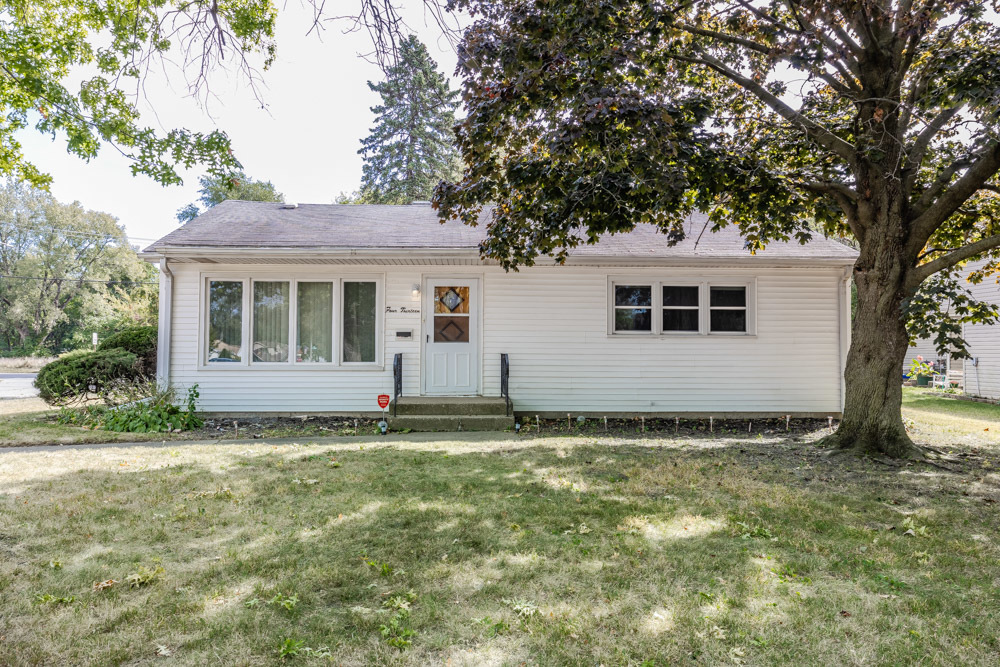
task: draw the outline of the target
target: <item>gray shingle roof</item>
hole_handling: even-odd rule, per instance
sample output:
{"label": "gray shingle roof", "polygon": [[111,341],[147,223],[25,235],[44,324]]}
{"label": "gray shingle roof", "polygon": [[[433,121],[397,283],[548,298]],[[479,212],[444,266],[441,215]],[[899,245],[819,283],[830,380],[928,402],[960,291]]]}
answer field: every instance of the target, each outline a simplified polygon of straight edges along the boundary
{"label": "gray shingle roof", "polygon": [[[424,249],[476,249],[486,234],[487,213],[478,227],[470,227],[455,221],[440,223],[434,210],[429,205],[365,205],[301,204],[292,209],[277,203],[230,200],[219,204],[149,246],[145,252],[155,254],[170,250],[181,253],[184,249],[313,249],[317,250],[372,249],[401,250]],[[591,257],[652,258],[665,257],[710,258],[749,257],[744,242],[735,228],[730,227],[715,233],[707,230],[702,234],[706,217],[696,214],[688,222],[688,238],[673,246],[668,245],[667,238],[650,225],[640,225],[630,233],[602,236],[598,244],[584,244],[570,251],[571,256]],[[809,244],[773,243],[757,255],[769,259],[797,258],[853,261],[856,251],[832,239],[815,237]]]}

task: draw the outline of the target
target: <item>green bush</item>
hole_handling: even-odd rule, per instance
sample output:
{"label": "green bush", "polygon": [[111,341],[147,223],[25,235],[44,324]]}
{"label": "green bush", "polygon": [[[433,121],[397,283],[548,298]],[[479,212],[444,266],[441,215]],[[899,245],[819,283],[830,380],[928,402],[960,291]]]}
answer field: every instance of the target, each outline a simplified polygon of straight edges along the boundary
{"label": "green bush", "polygon": [[[157,390],[150,382],[135,384],[139,390],[148,391],[151,395],[144,399],[113,408],[102,406],[89,406],[77,409],[63,409],[57,418],[58,423],[76,425],[116,432],[149,433],[191,429],[203,426],[203,421],[196,415],[196,404],[199,395],[197,385],[188,389],[185,410],[173,404],[174,396],[172,391]],[[149,388],[143,389],[144,383]]]}
{"label": "green bush", "polygon": [[119,348],[91,352],[81,351],[70,353],[44,366],[39,372],[34,383],[39,390],[41,398],[51,404],[63,404],[83,399],[89,394],[104,395],[113,390],[118,383],[134,381],[141,378],[142,374],[137,356],[131,352]]}
{"label": "green bush", "polygon": [[131,326],[123,329],[103,340],[98,347],[98,351],[116,349],[123,349],[135,355],[140,363],[140,372],[149,377],[155,376],[157,351],[157,328],[153,326]]}

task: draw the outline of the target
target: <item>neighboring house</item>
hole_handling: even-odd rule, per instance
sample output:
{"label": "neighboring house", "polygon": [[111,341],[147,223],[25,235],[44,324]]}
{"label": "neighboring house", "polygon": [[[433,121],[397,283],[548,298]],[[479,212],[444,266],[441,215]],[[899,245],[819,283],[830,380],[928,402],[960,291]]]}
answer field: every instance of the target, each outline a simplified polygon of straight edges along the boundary
{"label": "neighboring house", "polygon": [[[971,358],[956,363],[963,363],[964,390],[966,394],[985,398],[1000,399],[1000,325],[965,324],[963,328],[963,336],[967,343]],[[997,275],[988,277],[978,284],[966,284],[974,299],[1000,305],[1000,287],[997,283]],[[963,276],[984,266],[984,261],[968,264],[963,271]]]}
{"label": "neighboring house", "polygon": [[[949,380],[959,383],[966,394],[985,398],[1000,399],[1000,325],[963,324],[963,334],[971,359],[954,359],[946,355],[940,355],[931,339],[918,339],[915,345],[908,348],[903,367],[904,375],[908,372],[912,360],[919,354],[926,361],[943,366]],[[1000,287],[997,283],[997,276],[990,276],[978,284],[965,283],[971,295],[976,300],[1000,304]],[[976,261],[963,268],[960,275],[964,280],[970,273],[984,266],[984,261]]]}
{"label": "neighboring house", "polygon": [[691,219],[688,238],[674,247],[650,225],[571,250],[564,266],[540,257],[536,266],[509,273],[479,255],[486,228],[439,222],[431,206],[299,205],[227,200],[147,248],[143,256],[161,267],[159,378],[181,390],[198,383],[201,408],[208,412],[378,414],[377,395],[394,393],[394,362],[401,365],[401,405],[417,396],[501,396],[504,354],[509,360],[509,395],[518,414],[549,416],[817,416],[838,415],[842,409],[842,372],[850,337],[849,275],[856,251],[823,237],[806,244],[774,243],[752,255],[735,229],[702,233],[705,218]]}

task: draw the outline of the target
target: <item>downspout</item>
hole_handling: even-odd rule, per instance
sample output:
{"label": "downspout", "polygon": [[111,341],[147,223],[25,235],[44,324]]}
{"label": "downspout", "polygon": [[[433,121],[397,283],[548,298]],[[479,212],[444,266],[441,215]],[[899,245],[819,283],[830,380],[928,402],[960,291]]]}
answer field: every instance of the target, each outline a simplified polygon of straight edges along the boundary
{"label": "downspout", "polygon": [[157,366],[157,382],[160,387],[165,389],[170,387],[170,362],[172,319],[172,298],[173,274],[168,265],[168,260],[162,257],[159,262],[159,267],[161,274],[159,302]]}
{"label": "downspout", "polygon": [[841,280],[839,317],[838,319],[840,382],[840,410],[842,415],[846,398],[846,384],[844,375],[846,368],[846,362],[851,340],[851,277],[853,267],[845,267]]}

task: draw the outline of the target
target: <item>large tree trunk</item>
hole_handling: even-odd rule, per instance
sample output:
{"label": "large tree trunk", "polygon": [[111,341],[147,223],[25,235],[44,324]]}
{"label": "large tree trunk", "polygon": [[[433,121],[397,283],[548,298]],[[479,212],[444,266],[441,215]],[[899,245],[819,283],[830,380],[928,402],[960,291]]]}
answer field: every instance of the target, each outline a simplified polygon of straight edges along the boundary
{"label": "large tree trunk", "polygon": [[894,457],[909,457],[918,452],[906,433],[901,416],[902,383],[901,374],[908,341],[901,310],[900,299],[895,296],[896,289],[881,276],[868,275],[861,279],[856,271],[857,299],[857,314],[853,323],[851,348],[848,354],[845,372],[846,385],[844,415],[839,427],[831,439],[838,447],[855,449],[865,453],[882,454]]}
{"label": "large tree trunk", "polygon": [[902,385],[901,374],[908,341],[902,309],[903,301],[911,295],[905,286],[909,265],[904,249],[905,236],[900,208],[900,196],[894,184],[888,184],[877,176],[868,180],[868,197],[859,203],[858,216],[866,218],[868,233],[860,241],[860,255],[853,270],[857,294],[857,307],[852,327],[852,341],[845,367],[845,401],[843,418],[837,431],[827,440],[840,448],[895,457],[912,457],[919,452],[906,433],[901,416]]}

